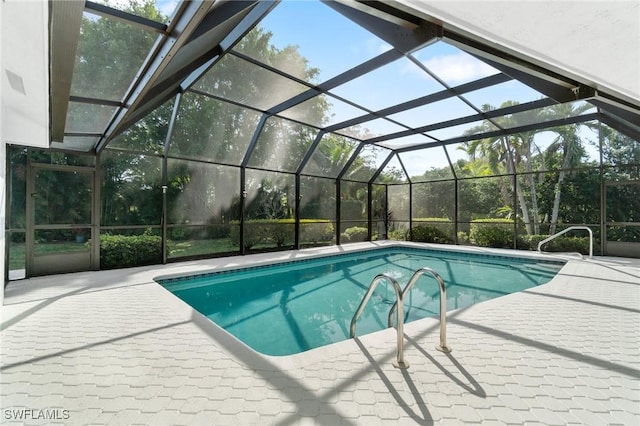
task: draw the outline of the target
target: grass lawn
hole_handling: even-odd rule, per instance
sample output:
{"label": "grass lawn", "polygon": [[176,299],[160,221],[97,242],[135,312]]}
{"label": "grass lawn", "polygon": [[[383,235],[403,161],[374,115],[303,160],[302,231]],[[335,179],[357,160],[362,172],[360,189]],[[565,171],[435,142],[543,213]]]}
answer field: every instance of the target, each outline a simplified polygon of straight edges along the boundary
{"label": "grass lawn", "polygon": [[[67,242],[62,242],[58,243],[48,243],[44,244],[40,243],[36,243],[35,250],[35,255],[42,255],[60,253],[67,253],[88,251],[90,246],[85,243]],[[25,243],[17,243],[11,242],[9,252],[9,270],[15,270],[24,269],[25,267],[26,252]]]}
{"label": "grass lawn", "polygon": [[[168,240],[168,258],[174,258],[189,257],[214,254],[219,253],[231,253],[240,251],[238,246],[232,243],[229,238],[223,238],[212,240],[192,240],[184,241]],[[89,250],[89,245],[72,242],[65,242],[61,243],[36,244],[36,255],[69,252],[76,252]],[[10,243],[9,258],[9,270],[15,270],[24,269],[26,252],[24,243]],[[252,248],[255,250],[266,249],[274,247],[273,245],[260,245]]]}
{"label": "grass lawn", "polygon": [[18,270],[25,269],[25,255],[26,257],[25,243],[15,243],[11,242],[9,252],[9,270]]}
{"label": "grass lawn", "polygon": [[[185,257],[238,251],[238,247],[232,244],[228,238],[214,240],[169,241],[169,251],[168,255],[170,258]],[[71,242],[64,243],[36,244],[36,255],[70,252],[75,252],[88,250],[88,245]],[[9,253],[9,270],[15,270],[24,269],[26,252],[25,243],[11,243]]]}
{"label": "grass lawn", "polygon": [[239,250],[237,246],[231,243],[230,239],[226,238],[210,240],[196,240],[180,241],[168,240],[168,257],[171,258],[186,257],[219,253],[236,252]]}

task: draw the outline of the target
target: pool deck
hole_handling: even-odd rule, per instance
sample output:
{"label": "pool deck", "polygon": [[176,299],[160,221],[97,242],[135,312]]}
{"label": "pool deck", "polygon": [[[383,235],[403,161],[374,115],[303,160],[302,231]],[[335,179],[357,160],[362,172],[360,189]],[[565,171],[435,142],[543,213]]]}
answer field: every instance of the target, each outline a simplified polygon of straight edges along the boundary
{"label": "pool deck", "polygon": [[[11,282],[6,288],[1,320],[0,422],[27,424],[273,425],[473,424],[640,425],[640,259],[600,257],[582,260],[572,257],[557,276],[547,284],[454,311],[447,314],[450,355],[437,351],[439,321],[429,318],[405,325],[405,356],[411,367],[403,371],[392,366],[395,355],[395,328],[288,357],[266,357],[249,350],[154,282],[154,277],[228,268],[252,262],[283,261],[319,253],[330,253],[390,244],[384,242],[206,260],[121,270],[58,275]],[[48,415],[57,416],[59,420],[36,418]],[[477,252],[493,251],[466,247]]]}

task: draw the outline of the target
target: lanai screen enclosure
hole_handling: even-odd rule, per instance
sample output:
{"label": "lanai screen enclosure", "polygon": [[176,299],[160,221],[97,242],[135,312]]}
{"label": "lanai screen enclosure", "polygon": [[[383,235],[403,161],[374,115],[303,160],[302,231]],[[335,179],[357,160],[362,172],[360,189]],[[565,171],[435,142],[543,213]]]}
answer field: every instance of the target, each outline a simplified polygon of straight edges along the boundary
{"label": "lanai screen enclosure", "polygon": [[[45,150],[13,146],[8,149],[7,276],[27,276],[158,263],[186,259],[382,239],[533,249],[546,236],[575,225],[587,225],[594,231],[597,253],[637,257],[640,240],[640,112],[633,102],[497,48],[492,44],[384,2],[263,1],[105,1],[50,2],[50,45],[51,147]],[[582,251],[589,243],[579,231],[555,242],[554,251]]]}

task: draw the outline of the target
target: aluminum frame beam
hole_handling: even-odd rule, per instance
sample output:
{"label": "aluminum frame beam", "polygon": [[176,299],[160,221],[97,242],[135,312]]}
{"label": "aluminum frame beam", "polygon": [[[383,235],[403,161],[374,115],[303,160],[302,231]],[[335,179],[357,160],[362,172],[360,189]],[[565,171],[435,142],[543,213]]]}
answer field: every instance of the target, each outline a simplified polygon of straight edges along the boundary
{"label": "aluminum frame beam", "polygon": [[84,2],[72,1],[54,1],[49,3],[50,11],[50,90],[50,141],[63,142],[70,94],[77,48],[79,40],[84,8]]}
{"label": "aluminum frame beam", "polygon": [[559,84],[555,78],[540,78],[534,73],[530,73],[520,70],[515,67],[505,64],[501,62],[492,60],[486,57],[480,57],[477,55],[473,55],[482,61],[541,93],[561,103],[590,98],[595,95],[595,90],[587,86],[575,82],[573,87],[567,87],[567,84]]}
{"label": "aluminum frame beam", "polygon": [[404,54],[417,50],[437,41],[442,38],[443,28],[439,25],[402,14],[398,11],[382,3],[375,2],[343,3],[334,1],[324,3],[348,19],[364,28],[389,44]]}
{"label": "aluminum frame beam", "polygon": [[384,169],[396,154],[396,152],[392,150],[390,150],[390,151],[386,158],[385,159],[374,173],[371,178],[367,183],[372,185],[379,176]]}
{"label": "aluminum frame beam", "polygon": [[366,74],[374,70],[390,63],[402,57],[401,53],[393,49],[386,52],[356,66],[330,79],[325,82],[287,100],[271,108],[267,112],[271,114],[277,114],[283,111],[299,104],[316,96],[327,92],[332,89]]}
{"label": "aluminum frame beam", "polygon": [[236,44],[261,20],[280,2],[278,0],[272,1],[261,1],[252,8],[249,12],[219,44],[220,55],[208,61],[193,71],[184,79],[180,85],[180,90],[184,92],[190,88],[194,83],[215,65],[215,63],[221,59],[223,55],[230,51],[232,47]]}
{"label": "aluminum frame beam", "polygon": [[613,99],[609,97],[597,94],[594,99],[591,99],[590,102],[608,114],[615,116],[622,120],[626,121],[631,124],[640,125],[640,109],[636,108],[633,106],[624,102]]}
{"label": "aluminum frame beam", "polygon": [[469,123],[480,120],[500,117],[506,115],[527,111],[533,109],[541,108],[553,105],[558,102],[550,98],[544,98],[544,99],[493,110],[477,114],[440,122],[415,128],[415,129],[398,132],[365,140],[368,143],[377,143],[395,139],[415,134],[423,134],[427,132]]}
{"label": "aluminum frame beam", "polygon": [[489,62],[493,66],[507,67],[512,72],[518,71],[538,78],[559,87],[572,90],[580,86],[578,82],[572,79],[568,78],[530,62],[516,57],[504,51],[488,46],[488,45],[464,36],[446,29],[444,29],[443,40],[480,59]]}
{"label": "aluminum frame beam", "polygon": [[[99,144],[98,150],[102,149],[112,138],[179,92],[190,86],[213,66],[231,46],[239,41],[276,3],[270,1],[248,0],[246,1],[216,2],[217,7],[195,11],[189,9],[193,3],[183,4],[184,11],[180,15],[186,28],[170,30],[170,34],[177,34],[174,40],[167,41],[169,51],[159,55],[160,60],[159,65],[153,65],[148,69],[155,70],[147,81],[142,79],[143,92],[136,96],[130,107],[117,116]],[[185,50],[192,52],[185,54]]]}
{"label": "aluminum frame beam", "polygon": [[100,4],[89,1],[85,1],[85,9],[91,12],[91,13],[115,19],[128,24],[132,24],[146,30],[154,31],[158,33],[165,33],[169,29],[167,25],[147,18],[116,9]]}
{"label": "aluminum frame beam", "polygon": [[599,118],[601,122],[621,133],[639,142],[640,142],[640,126],[632,124],[620,119],[616,116],[609,113],[601,109]]}
{"label": "aluminum frame beam", "polygon": [[477,134],[467,135],[431,143],[395,149],[397,153],[407,152],[439,146],[443,146],[476,140],[501,136],[508,136],[514,134],[535,130],[560,126],[595,120],[599,118],[601,114],[594,113],[553,120],[516,127]]}
{"label": "aluminum frame beam", "polygon": [[504,74],[497,74],[455,87],[450,90],[444,90],[418,98],[368,114],[326,127],[324,130],[328,132],[332,132],[378,118],[384,117],[446,99],[465,93],[506,82],[511,80],[512,78]]}
{"label": "aluminum frame beam", "polygon": [[110,100],[93,98],[77,96],[69,96],[69,102],[83,103],[95,105],[111,106],[116,107],[122,107],[123,105],[122,101],[114,101]]}
{"label": "aluminum frame beam", "polygon": [[151,54],[143,66],[143,71],[138,77],[125,101],[127,108],[122,108],[111,123],[96,147],[96,152],[100,152],[111,138],[123,130],[123,124],[130,115],[140,106],[156,84],[165,68],[169,66],[173,58],[184,45],[188,42],[191,35],[209,12],[214,2],[213,0],[202,0],[204,1],[183,3],[181,9],[177,12],[173,22],[167,30],[168,35],[159,39],[153,49]]}

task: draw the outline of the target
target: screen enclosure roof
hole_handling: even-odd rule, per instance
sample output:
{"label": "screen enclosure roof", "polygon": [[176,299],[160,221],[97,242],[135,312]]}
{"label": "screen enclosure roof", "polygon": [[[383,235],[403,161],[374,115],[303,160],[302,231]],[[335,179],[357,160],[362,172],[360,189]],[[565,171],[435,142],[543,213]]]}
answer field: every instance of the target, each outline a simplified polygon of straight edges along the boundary
{"label": "screen enclosure roof", "polygon": [[[343,135],[373,151],[403,155],[412,151],[458,144],[465,141],[580,122],[597,120],[636,140],[640,140],[639,2],[458,2],[401,0],[390,2],[321,1],[156,1],[150,5],[122,0],[103,0],[94,2],[54,1],[50,3],[50,45],[51,147],[67,150],[98,153],[135,123],[176,96],[201,97],[252,111],[256,128],[263,122],[291,121],[317,133],[318,144],[326,134]],[[247,47],[246,39],[267,33],[278,52],[293,48],[304,60],[301,66],[285,54],[269,62]],[[222,82],[225,68],[241,70],[244,79],[259,95],[248,96],[241,90],[228,90]],[[548,118],[534,112],[558,103],[572,106],[566,116]],[[324,114],[313,113],[313,106],[320,101],[326,107]],[[507,124],[500,117],[519,117]],[[296,171],[294,163],[283,170]],[[99,22],[103,32],[95,32]]]}

